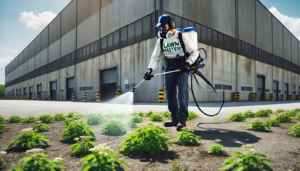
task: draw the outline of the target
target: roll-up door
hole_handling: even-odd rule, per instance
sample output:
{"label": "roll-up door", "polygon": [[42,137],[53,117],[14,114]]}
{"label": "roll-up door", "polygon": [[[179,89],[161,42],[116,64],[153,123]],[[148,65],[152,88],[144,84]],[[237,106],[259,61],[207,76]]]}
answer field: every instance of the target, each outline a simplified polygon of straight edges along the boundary
{"label": "roll-up door", "polygon": [[74,77],[72,78],[67,79],[67,100],[72,100],[72,93],[74,92],[75,88],[75,78]]}
{"label": "roll-up door", "polygon": [[274,81],[273,84],[274,100],[273,98],[274,101],[278,101],[278,88],[279,90],[278,86],[278,82],[276,81]]}
{"label": "roll-up door", "polygon": [[264,99],[265,88],[264,77],[257,76],[257,100],[259,101],[263,101]]}
{"label": "roll-up door", "polygon": [[289,97],[289,84],[285,84],[285,92],[284,90],[285,98],[284,96],[285,100],[287,100],[289,99],[288,95]]}
{"label": "roll-up door", "polygon": [[101,71],[101,94],[100,92],[101,97],[101,101],[106,101],[115,97],[117,89],[118,75],[117,68],[111,68],[113,69],[109,69]]}
{"label": "roll-up door", "polygon": [[54,82],[50,82],[50,88],[51,100],[57,100],[57,83],[55,80]]}
{"label": "roll-up door", "polygon": [[[42,98],[42,85],[37,85],[37,95],[39,95],[39,100],[43,99]],[[38,98],[37,97],[37,99],[38,99]]]}

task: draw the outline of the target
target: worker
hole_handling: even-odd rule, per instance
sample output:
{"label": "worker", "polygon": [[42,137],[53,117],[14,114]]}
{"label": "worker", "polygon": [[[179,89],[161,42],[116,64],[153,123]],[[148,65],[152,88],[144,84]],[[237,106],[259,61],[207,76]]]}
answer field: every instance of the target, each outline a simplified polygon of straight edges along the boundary
{"label": "worker", "polygon": [[166,14],[159,17],[158,23],[156,25],[159,29],[158,35],[159,39],[157,40],[156,45],[152,54],[150,62],[148,66],[148,70],[145,72],[144,77],[145,80],[151,80],[151,74],[157,67],[162,57],[164,56],[165,62],[165,72],[176,70],[180,69],[180,72],[176,72],[165,75],[165,86],[168,103],[168,108],[171,113],[172,121],[165,122],[164,127],[177,127],[178,132],[181,128],[186,127],[186,121],[189,115],[188,110],[189,95],[187,85],[188,87],[188,77],[189,73],[188,70],[189,66],[194,63],[198,56],[197,46],[193,44],[189,37],[183,33],[175,29],[175,22],[170,15]]}

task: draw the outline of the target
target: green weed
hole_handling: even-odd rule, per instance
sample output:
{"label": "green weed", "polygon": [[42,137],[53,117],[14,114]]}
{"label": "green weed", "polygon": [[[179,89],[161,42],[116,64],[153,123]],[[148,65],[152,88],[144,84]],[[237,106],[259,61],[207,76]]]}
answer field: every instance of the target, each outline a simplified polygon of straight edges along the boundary
{"label": "green weed", "polygon": [[265,120],[264,124],[266,125],[273,126],[278,126],[276,127],[280,126],[281,123],[276,119],[267,119],[269,120]]}
{"label": "green weed", "polygon": [[200,136],[196,136],[193,132],[195,132],[191,129],[187,128],[184,128],[182,129],[175,135],[172,137],[177,137],[171,142],[175,142],[177,144],[182,144],[183,146],[190,145],[194,145],[198,144],[198,140],[199,142],[201,141]]}
{"label": "green weed", "polygon": [[37,121],[37,119],[35,117],[31,116],[29,117],[27,117],[22,120],[23,123],[29,123]]}
{"label": "green weed", "polygon": [[57,121],[64,121],[66,118],[65,114],[64,116],[63,113],[58,113],[54,116],[54,120]]}
{"label": "green weed", "polygon": [[49,113],[44,113],[38,117],[38,120],[42,121],[44,123],[53,123],[54,122],[54,118],[49,115]]}
{"label": "green weed", "polygon": [[[37,124],[33,125],[32,129],[33,127],[33,130],[36,130],[38,132],[42,132],[47,131],[51,128],[50,127],[42,123],[35,123]],[[40,120],[39,122],[41,122]]]}
{"label": "green weed", "polygon": [[112,135],[117,136],[122,135],[127,133],[127,131],[125,127],[122,123],[122,122],[116,119],[112,119],[108,121],[107,121],[105,125],[102,129],[100,133],[107,135]]}
{"label": "green weed", "polygon": [[162,121],[163,119],[163,117],[161,115],[156,113],[157,114],[152,114],[149,118],[150,121]]}
{"label": "green weed", "polygon": [[71,122],[64,131],[62,131],[60,135],[62,136],[63,140],[65,140],[67,142],[72,142],[76,141],[74,139],[81,136],[90,136],[96,138],[94,134],[94,130],[91,129],[87,124],[79,122]]}
{"label": "green weed", "polygon": [[276,120],[277,120],[281,123],[290,123],[293,121],[292,117],[291,119],[287,113],[281,113],[279,114],[278,114],[275,116]]}
{"label": "green weed", "polygon": [[241,113],[235,113],[231,115],[230,115],[228,119],[232,121],[244,121],[245,119],[245,115],[244,115]]}
{"label": "green weed", "polygon": [[152,110],[151,110],[145,114],[147,115],[145,116],[149,117],[154,114]]}
{"label": "green weed", "polygon": [[87,117],[87,124],[90,125],[98,125],[104,122],[104,118],[102,114],[100,113],[90,113],[92,114],[88,114]]}
{"label": "green weed", "polygon": [[265,110],[260,110],[255,113],[255,117],[269,117],[270,113],[269,115],[269,111]]}
{"label": "green weed", "polygon": [[244,114],[246,119],[247,118],[255,118],[255,113],[250,110],[248,112],[247,110]]}
{"label": "green weed", "polygon": [[17,115],[13,115],[9,118],[8,122],[11,123],[16,123],[22,121],[22,119]]}
{"label": "green weed", "polygon": [[266,129],[266,127],[271,130],[271,129],[270,125],[267,125],[262,122],[260,118],[256,119],[255,120],[248,123],[247,125],[248,125],[246,129],[250,129],[256,131],[265,131]]}
{"label": "green weed", "polygon": [[187,119],[187,120],[191,120],[198,117],[200,116],[193,111],[189,111],[189,115]]}
{"label": "green weed", "polygon": [[290,126],[289,134],[295,136],[300,137],[300,123],[299,123],[295,125],[291,127]]}
{"label": "green weed", "polygon": [[80,137],[73,139],[77,142],[70,147],[71,148],[73,152],[72,153],[73,155],[82,154],[88,154],[90,149],[91,149],[92,147],[93,149],[96,144],[94,142],[90,141],[90,137],[82,136],[80,136]]}
{"label": "green weed", "polygon": [[209,154],[215,154],[219,155],[226,154],[226,151],[220,148],[224,146],[223,145],[218,143],[222,140],[216,139],[210,144],[211,146],[212,147],[207,149]]}
{"label": "green weed", "polygon": [[284,109],[279,109],[274,112],[277,114],[278,114],[285,111]]}

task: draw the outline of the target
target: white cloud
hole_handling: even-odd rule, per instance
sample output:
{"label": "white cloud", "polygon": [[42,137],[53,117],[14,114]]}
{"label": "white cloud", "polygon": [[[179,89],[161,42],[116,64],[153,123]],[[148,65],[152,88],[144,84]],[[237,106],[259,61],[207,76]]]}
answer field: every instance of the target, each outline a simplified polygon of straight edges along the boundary
{"label": "white cloud", "polygon": [[17,53],[21,52],[19,51],[21,50],[11,50],[10,52],[14,54]]}
{"label": "white cloud", "polygon": [[8,57],[1,58],[0,61],[0,68],[5,68],[5,67],[8,63],[12,61],[13,57],[11,56],[6,56]]}
{"label": "white cloud", "polygon": [[25,12],[20,13],[20,19],[19,19],[24,25],[25,23],[25,27],[27,27],[31,28],[35,30],[39,30],[45,28],[57,15],[57,14],[50,12],[44,12],[40,13],[34,12],[29,12],[23,11]]}
{"label": "white cloud", "polygon": [[292,17],[290,17],[286,15],[281,14],[275,7],[271,7],[269,10],[284,26],[285,24],[285,27],[291,31],[298,39],[299,41],[300,39],[300,18]]}

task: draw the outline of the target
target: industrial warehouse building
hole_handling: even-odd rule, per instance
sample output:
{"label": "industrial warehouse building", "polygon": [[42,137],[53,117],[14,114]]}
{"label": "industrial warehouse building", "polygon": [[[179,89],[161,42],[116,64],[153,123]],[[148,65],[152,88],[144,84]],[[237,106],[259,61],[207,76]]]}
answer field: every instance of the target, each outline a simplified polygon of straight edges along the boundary
{"label": "industrial warehouse building", "polygon": [[[157,31],[154,27],[160,15],[167,13],[172,15],[176,22],[176,28],[195,27],[198,34],[198,47],[206,48],[208,59],[204,68],[200,70],[211,82],[218,92],[225,91],[225,101],[233,101],[233,92],[239,92],[241,101],[251,100],[251,93],[258,93],[257,100],[270,100],[269,94],[274,95],[274,100],[281,100],[280,96],[284,95],[284,100],[292,99],[297,100],[300,90],[299,76],[300,72],[300,47],[299,40],[280,22],[274,17],[262,3],[257,0],[72,0],[42,32],[16,57],[5,67],[5,96],[12,98],[35,98],[44,99],[59,100],[71,100],[74,91],[76,101],[82,101],[84,92],[86,92],[87,101],[96,101],[96,93],[100,91],[100,101],[104,101],[115,96],[116,92],[126,93],[142,80],[148,65],[157,40]],[[164,76],[158,76],[144,83],[135,90],[134,97],[134,102],[158,102],[158,90],[164,90]],[[199,102],[208,101],[220,101],[222,97],[221,93],[215,94],[211,88],[203,81],[199,79],[200,87],[195,88],[196,97]],[[163,72],[161,63],[154,73]],[[189,102],[193,101],[191,94]]]}

